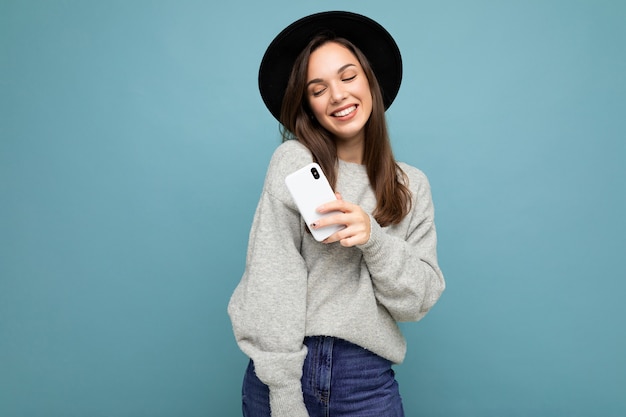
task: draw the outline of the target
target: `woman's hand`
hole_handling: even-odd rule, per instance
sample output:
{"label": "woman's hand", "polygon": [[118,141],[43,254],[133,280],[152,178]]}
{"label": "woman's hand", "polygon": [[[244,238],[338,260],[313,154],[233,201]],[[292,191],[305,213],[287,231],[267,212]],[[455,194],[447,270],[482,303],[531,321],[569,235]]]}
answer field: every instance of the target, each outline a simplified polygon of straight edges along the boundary
{"label": "woman's hand", "polygon": [[366,243],[370,237],[371,225],[369,216],[360,206],[344,201],[339,193],[335,193],[337,197],[336,201],[330,202],[318,207],[317,211],[322,214],[328,212],[337,211],[341,212],[320,219],[311,225],[312,228],[316,229],[335,224],[345,225],[345,228],[335,233],[323,241],[323,243],[331,243],[339,241],[342,246],[349,247]]}

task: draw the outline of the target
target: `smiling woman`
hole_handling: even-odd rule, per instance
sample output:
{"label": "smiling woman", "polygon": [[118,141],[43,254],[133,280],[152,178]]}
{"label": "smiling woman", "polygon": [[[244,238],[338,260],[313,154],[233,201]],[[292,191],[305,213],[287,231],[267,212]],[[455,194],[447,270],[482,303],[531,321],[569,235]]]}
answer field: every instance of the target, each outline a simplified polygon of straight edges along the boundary
{"label": "smiling woman", "polygon": [[[269,110],[281,123],[284,143],[274,152],[252,226],[246,270],[228,305],[237,344],[251,358],[244,378],[242,403],[244,416],[302,417],[328,415],[343,416],[404,416],[403,407],[392,365],[403,361],[407,345],[397,322],[421,320],[435,304],[446,286],[437,261],[434,212],[428,180],[419,169],[394,161],[384,114],[398,91],[402,75],[400,54],[394,41],[386,30],[368,17],[345,12],[326,12],[302,18],[280,33],[266,51],[259,73],[259,88]],[[320,217],[311,224],[304,223],[284,182],[286,176],[312,162],[318,162],[335,191],[337,199],[318,206]],[[316,241],[308,231],[333,225],[342,227],[322,242]]]}

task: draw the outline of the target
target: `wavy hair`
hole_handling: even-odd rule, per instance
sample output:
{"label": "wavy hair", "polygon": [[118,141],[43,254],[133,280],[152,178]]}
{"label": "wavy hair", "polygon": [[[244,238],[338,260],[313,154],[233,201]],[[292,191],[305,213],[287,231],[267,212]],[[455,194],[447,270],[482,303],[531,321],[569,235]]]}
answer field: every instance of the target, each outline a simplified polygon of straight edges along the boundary
{"label": "wavy hair", "polygon": [[411,210],[412,196],[408,186],[408,178],[398,165],[392,151],[386,122],[384,104],[380,87],[369,62],[363,53],[348,40],[325,33],[314,38],[300,54],[296,60],[290,76],[282,104],[280,121],[283,141],[297,139],[311,151],[314,161],[319,164],[327,176],[332,187],[336,187],[338,159],[334,137],[313,117],[306,94],[306,88],[309,57],[316,49],[329,42],[334,42],[346,48],[354,54],[363,69],[368,80],[372,98],[372,112],[365,126],[365,136],[363,161],[366,168],[369,180],[375,194],[377,205],[372,215],[381,226],[386,226],[399,223]]}

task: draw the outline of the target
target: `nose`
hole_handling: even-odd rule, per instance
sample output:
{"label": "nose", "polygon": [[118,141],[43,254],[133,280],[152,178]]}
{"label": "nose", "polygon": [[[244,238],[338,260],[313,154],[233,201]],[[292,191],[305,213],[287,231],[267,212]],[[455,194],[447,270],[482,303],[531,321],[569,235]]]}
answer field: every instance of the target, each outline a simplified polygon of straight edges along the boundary
{"label": "nose", "polygon": [[334,103],[338,103],[342,101],[347,97],[347,92],[340,86],[342,85],[336,85],[331,87],[331,101],[334,105]]}

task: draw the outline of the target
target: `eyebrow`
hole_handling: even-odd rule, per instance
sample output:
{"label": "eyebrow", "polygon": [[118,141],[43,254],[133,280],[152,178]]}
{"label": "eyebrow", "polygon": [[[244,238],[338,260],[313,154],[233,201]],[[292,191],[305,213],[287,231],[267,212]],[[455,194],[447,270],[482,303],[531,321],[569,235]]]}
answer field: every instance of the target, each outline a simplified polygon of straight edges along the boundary
{"label": "eyebrow", "polygon": [[[339,74],[349,67],[353,66],[357,66],[356,65],[352,63],[349,63],[344,65],[337,70],[338,75]],[[306,87],[308,88],[311,84],[323,82],[323,79],[319,78],[315,78],[317,79],[313,79],[307,82]]]}

